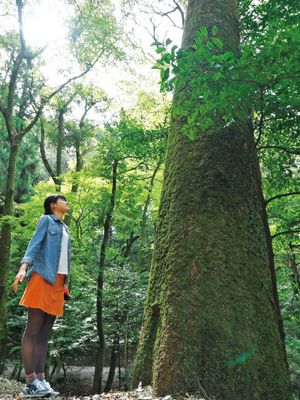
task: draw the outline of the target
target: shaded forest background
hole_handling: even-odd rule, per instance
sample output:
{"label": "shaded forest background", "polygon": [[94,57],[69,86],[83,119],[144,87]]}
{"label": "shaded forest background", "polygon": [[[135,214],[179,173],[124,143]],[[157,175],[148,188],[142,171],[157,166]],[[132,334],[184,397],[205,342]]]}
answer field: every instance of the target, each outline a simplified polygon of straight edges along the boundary
{"label": "shaded forest background", "polygon": [[[110,2],[71,1],[66,3],[70,10],[66,17],[69,33],[66,44],[68,51],[61,60],[61,84],[49,86],[45,71],[47,49],[30,46],[19,27],[23,25],[20,16],[36,6],[37,2],[1,2],[1,18],[20,18],[15,29],[1,27],[0,46],[1,59],[0,116],[0,196],[1,227],[10,226],[8,269],[4,276],[7,292],[6,338],[7,344],[6,366],[11,365],[11,378],[21,378],[20,342],[26,319],[25,310],[18,305],[25,283],[16,295],[11,292],[12,283],[39,216],[43,213],[43,200],[48,194],[58,192],[65,195],[71,207],[70,215],[66,219],[72,234],[72,271],[70,285],[73,299],[65,305],[65,315],[56,321],[49,349],[48,370],[53,382],[63,380],[69,365],[95,366],[105,347],[105,366],[112,368],[104,390],[110,390],[115,371],[119,376],[120,389],[129,387],[142,318],[151,262],[157,214],[161,191],[170,114],[170,97],[166,92],[173,90],[172,68],[175,64],[176,48],[168,32],[168,26],[181,30],[184,24],[186,3],[173,1],[148,5],[138,1],[119,3],[121,13],[116,16]],[[272,237],[279,298],[283,320],[288,361],[295,393],[300,393],[300,335],[299,301],[300,289],[299,266],[300,233],[299,168],[300,161],[299,102],[299,3],[294,0],[288,2],[271,0],[259,2],[244,0],[240,2],[242,60],[236,85],[229,85],[226,80],[233,62],[228,55],[219,59],[221,68],[198,82],[205,100],[205,116],[201,130],[209,126],[209,111],[213,109],[228,116],[228,122],[250,109],[252,114],[263,181],[263,189]],[[120,97],[102,88],[103,77],[97,67],[102,65],[127,69],[133,79],[124,81]],[[194,122],[204,109],[187,101],[178,112],[190,112],[185,134],[192,139],[196,135]],[[142,47],[137,33],[129,28],[134,24],[143,26],[148,48]],[[10,172],[14,174],[13,204],[8,206]],[[18,147],[15,171],[8,171],[14,147]],[[157,18],[161,21],[168,21],[161,32]],[[103,297],[96,296],[103,284]],[[160,78],[151,68],[160,69]],[[222,46],[216,37],[214,46]],[[103,374],[98,364],[98,378]],[[202,29],[201,44],[206,36]],[[99,381],[94,381],[94,391]],[[95,71],[92,79],[87,78]],[[186,73],[193,74],[192,68]]]}

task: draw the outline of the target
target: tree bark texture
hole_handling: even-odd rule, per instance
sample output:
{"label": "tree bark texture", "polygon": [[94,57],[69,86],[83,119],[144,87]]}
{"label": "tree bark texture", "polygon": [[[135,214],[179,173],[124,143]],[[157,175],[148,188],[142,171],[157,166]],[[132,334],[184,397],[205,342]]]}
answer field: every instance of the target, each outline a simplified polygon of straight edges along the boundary
{"label": "tree bark texture", "polygon": [[[6,323],[7,315],[6,311],[7,295],[6,284],[8,272],[9,259],[11,243],[11,228],[9,222],[3,222],[0,232],[0,355],[1,353],[0,362],[0,373],[3,373],[7,350],[7,330]],[[3,216],[12,216],[15,185],[16,164],[20,145],[19,142],[11,144],[11,148],[8,167],[6,185],[6,190],[3,211]]]}
{"label": "tree bark texture", "polygon": [[[224,128],[216,121],[213,132],[201,134],[193,142],[181,133],[181,120],[171,118],[171,127],[168,142],[164,176],[150,276],[140,337],[133,374],[132,386],[152,384],[155,394],[162,395],[189,392],[206,392],[207,397],[225,400],[274,400],[291,399],[290,386],[274,303],[265,229],[262,216],[261,188],[257,173],[258,163],[252,126],[247,122]],[[189,0],[182,46],[187,47],[192,45],[200,25],[207,25],[209,33],[213,25],[219,26],[219,35],[224,43],[223,49],[239,52],[239,22],[237,0]]]}

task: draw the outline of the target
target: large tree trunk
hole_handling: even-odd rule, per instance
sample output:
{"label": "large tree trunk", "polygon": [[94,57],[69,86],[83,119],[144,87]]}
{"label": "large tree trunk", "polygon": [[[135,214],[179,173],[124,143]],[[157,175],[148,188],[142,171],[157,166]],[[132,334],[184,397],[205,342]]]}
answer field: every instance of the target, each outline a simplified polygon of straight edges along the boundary
{"label": "large tree trunk", "polygon": [[[0,233],[0,355],[1,353],[0,362],[0,375],[3,371],[6,357],[7,332],[6,323],[7,314],[6,313],[6,305],[7,299],[6,284],[9,262],[11,242],[11,231],[10,222],[3,222]],[[15,183],[16,166],[20,143],[12,143],[11,147],[7,174],[5,200],[3,210],[3,217],[12,215]]]}
{"label": "large tree trunk", "polygon": [[[140,338],[133,376],[133,386],[152,384],[156,395],[174,394],[187,391],[204,393],[208,396],[224,400],[290,399],[290,385],[274,305],[265,230],[262,218],[262,206],[257,169],[258,163],[252,126],[238,122],[233,128],[222,128],[216,120],[214,133],[199,135],[194,142],[181,133],[181,121],[172,119],[168,143],[164,177],[151,270]],[[200,25],[219,26],[224,48],[238,53],[239,36],[237,0],[190,0],[188,6],[182,47],[190,46]]]}

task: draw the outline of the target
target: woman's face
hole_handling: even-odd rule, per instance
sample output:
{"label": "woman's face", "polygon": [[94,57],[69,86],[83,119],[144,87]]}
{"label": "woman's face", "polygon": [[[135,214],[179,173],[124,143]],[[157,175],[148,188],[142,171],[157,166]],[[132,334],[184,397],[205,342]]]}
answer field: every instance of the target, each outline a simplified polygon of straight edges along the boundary
{"label": "woman's face", "polygon": [[69,211],[69,207],[68,206],[67,201],[64,200],[60,198],[58,198],[56,202],[57,203],[51,203],[51,208],[52,212],[56,211],[63,214]]}

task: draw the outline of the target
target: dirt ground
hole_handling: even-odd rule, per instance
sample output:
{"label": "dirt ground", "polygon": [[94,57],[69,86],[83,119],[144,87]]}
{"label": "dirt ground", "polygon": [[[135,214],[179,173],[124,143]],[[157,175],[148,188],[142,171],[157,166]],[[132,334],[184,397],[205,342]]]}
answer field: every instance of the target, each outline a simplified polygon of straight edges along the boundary
{"label": "dirt ground", "polygon": [[[74,396],[70,396],[62,394],[62,396],[55,398],[58,400],[215,400],[208,397],[203,397],[199,395],[199,397],[187,393],[183,396],[173,396],[169,395],[162,397],[158,397],[154,396],[151,386],[147,386],[143,387],[140,383],[139,387],[132,391],[123,392],[119,391],[113,390],[107,393],[96,394],[94,395]],[[22,391],[24,384],[10,379],[4,378],[0,376],[0,400],[21,400],[20,393]]]}
{"label": "dirt ground", "polygon": [[[66,378],[67,377],[66,381],[62,381],[63,379],[63,372],[61,371],[60,379],[55,388],[62,393],[76,395],[89,394],[91,391],[92,384],[94,373],[94,367],[90,366],[67,366]],[[105,385],[108,375],[109,371],[109,367],[104,367],[103,372],[103,385]],[[117,370],[116,371],[115,378],[113,383],[112,388],[116,390],[119,388],[119,384]],[[12,368],[8,367],[3,376],[6,378],[9,378],[12,370]],[[23,370],[20,375],[23,376],[24,372]],[[124,372],[122,368],[120,372]]]}

